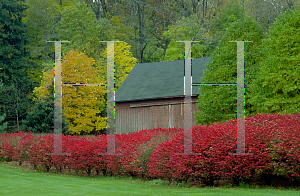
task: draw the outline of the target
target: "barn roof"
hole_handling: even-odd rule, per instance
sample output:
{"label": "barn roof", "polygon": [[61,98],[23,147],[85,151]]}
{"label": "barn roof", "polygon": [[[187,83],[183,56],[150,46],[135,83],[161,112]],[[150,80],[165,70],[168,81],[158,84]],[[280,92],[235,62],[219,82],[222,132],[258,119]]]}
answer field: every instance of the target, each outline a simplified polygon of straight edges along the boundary
{"label": "barn roof", "polygon": [[[115,97],[115,102],[120,102],[151,99],[156,98],[179,97],[184,95],[184,60],[179,60],[175,61],[160,62],[136,64],[134,67],[126,78],[116,92]],[[208,56],[203,58],[195,59],[192,60],[192,83],[200,83],[203,76],[203,72],[206,68],[205,64],[210,61]],[[192,95],[199,95],[199,86],[193,86]]]}

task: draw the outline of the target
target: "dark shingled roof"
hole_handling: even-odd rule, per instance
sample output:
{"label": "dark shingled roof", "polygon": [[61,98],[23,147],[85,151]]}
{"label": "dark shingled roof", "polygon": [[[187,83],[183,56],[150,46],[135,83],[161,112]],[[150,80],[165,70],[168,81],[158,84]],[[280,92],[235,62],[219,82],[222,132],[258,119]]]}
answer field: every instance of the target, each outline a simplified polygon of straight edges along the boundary
{"label": "dark shingled roof", "polygon": [[[184,60],[179,60],[177,61],[160,62],[150,63],[136,64],[129,74],[123,82],[116,92],[115,97],[115,102],[120,102],[149,99],[156,98],[177,97],[184,96]],[[192,83],[201,83],[201,79],[203,76],[203,72],[206,68],[205,64],[209,62],[209,57],[206,57],[198,59],[192,59]],[[199,95],[199,86],[193,86],[192,95]]]}

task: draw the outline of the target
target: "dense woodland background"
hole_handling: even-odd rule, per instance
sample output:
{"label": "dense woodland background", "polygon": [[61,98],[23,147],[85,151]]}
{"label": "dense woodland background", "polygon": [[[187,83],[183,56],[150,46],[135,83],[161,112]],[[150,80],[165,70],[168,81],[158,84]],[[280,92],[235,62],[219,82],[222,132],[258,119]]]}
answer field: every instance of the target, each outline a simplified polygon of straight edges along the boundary
{"label": "dense woodland background", "polygon": [[[300,100],[299,92],[300,28],[300,0],[0,0],[0,114],[0,132],[30,131],[35,132],[53,132],[53,92],[54,44],[45,42],[49,40],[68,40],[72,42],[62,44],[63,57],[62,66],[64,83],[82,82],[87,83],[106,82],[106,44],[98,41],[107,40],[123,40],[115,45],[115,73],[116,89],[119,87],[136,63],[144,63],[179,60],[184,58],[184,44],[175,42],[178,40],[201,40],[192,45],[193,58],[200,58],[204,56],[212,57],[202,82],[217,83],[236,83],[236,44],[228,41],[233,40],[252,40],[254,43],[245,43],[245,114],[248,116],[259,113],[298,113]],[[79,134],[96,134],[105,133],[106,99],[105,89],[101,87],[63,87],[63,106],[64,110],[63,129],[64,133]],[[198,106],[201,111],[196,117],[198,124],[209,124],[215,122],[221,122],[236,118],[236,87],[201,87]]]}

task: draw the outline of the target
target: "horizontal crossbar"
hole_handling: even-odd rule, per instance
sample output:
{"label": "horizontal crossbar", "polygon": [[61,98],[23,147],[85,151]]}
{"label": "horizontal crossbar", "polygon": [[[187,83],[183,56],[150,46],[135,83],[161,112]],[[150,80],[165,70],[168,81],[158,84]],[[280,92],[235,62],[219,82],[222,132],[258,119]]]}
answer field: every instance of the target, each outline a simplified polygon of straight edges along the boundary
{"label": "horizontal crossbar", "polygon": [[107,84],[93,84],[79,83],[63,83],[62,86],[107,86]]}

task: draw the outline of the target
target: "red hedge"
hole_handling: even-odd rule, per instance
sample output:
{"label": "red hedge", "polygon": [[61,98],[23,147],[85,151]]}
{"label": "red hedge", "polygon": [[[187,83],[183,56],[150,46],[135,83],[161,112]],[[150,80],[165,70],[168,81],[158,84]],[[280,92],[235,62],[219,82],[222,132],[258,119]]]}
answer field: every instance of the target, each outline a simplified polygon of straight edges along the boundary
{"label": "red hedge", "polygon": [[[217,123],[207,126],[193,126],[193,152],[202,155],[178,155],[174,153],[184,153],[183,130],[174,128],[168,129],[159,129],[144,130],[134,133],[115,135],[116,153],[122,153],[122,155],[107,156],[97,154],[106,152],[106,136],[104,135],[94,137],[82,138],[78,136],[62,136],[62,142],[63,152],[72,154],[70,156],[54,155],[44,155],[53,152],[54,139],[52,134],[38,137],[22,132],[14,134],[0,134],[0,158],[4,156],[6,160],[17,160],[21,163],[27,160],[36,168],[43,168],[49,171],[52,167],[58,170],[67,169],[73,169],[77,172],[85,172],[89,175],[93,169],[104,174],[109,173],[115,175],[149,176],[155,178],[163,178],[179,180],[200,180],[208,182],[225,176],[237,179],[249,179],[258,177],[264,173],[275,174],[293,178],[300,178],[300,113],[291,115],[267,114],[258,115],[246,118],[245,131],[246,151],[254,155],[240,156],[232,156],[227,153],[234,153],[236,149],[236,135],[237,125],[235,119],[224,123]],[[144,166],[145,162],[142,158],[148,159],[147,170]],[[157,140],[166,136],[167,141]]]}

